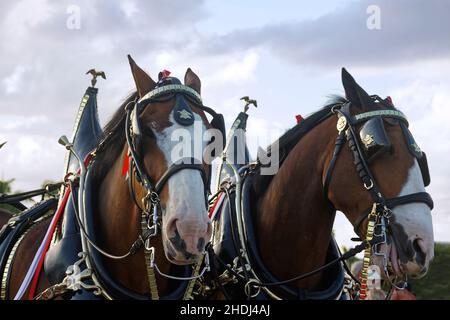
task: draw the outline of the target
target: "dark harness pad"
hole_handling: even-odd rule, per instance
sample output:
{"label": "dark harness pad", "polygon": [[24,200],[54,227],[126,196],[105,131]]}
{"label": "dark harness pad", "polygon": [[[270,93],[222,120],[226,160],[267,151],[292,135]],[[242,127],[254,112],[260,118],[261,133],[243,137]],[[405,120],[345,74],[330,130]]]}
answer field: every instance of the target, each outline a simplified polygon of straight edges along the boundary
{"label": "dark harness pad", "polygon": [[193,112],[186,99],[184,96],[179,94],[180,95],[176,95],[176,102],[173,111],[175,121],[181,125],[186,126],[191,126],[194,122],[194,116]]}
{"label": "dark harness pad", "polygon": [[[264,282],[275,282],[280,281],[265,266],[258,249],[256,235],[253,226],[251,206],[251,196],[252,176],[248,176],[243,184],[242,193],[242,212],[244,220],[245,230],[244,236],[249,250],[248,254],[253,267],[256,271],[260,279]],[[228,263],[232,263],[233,258],[237,256],[236,247],[233,240],[233,236],[237,240],[238,233],[237,224],[234,217],[234,192],[231,192],[229,198],[224,199],[224,204],[221,209],[219,220],[220,225],[215,236],[214,251],[223,260]],[[328,289],[312,292],[302,289],[295,290],[285,285],[270,288],[275,294],[284,299],[316,300],[317,299],[335,299],[341,294],[344,283],[344,270],[341,263],[339,263],[325,271]],[[336,243],[333,239],[330,243],[325,263],[332,261],[340,256]],[[226,289],[233,293],[237,293],[241,294],[241,299],[245,298],[243,287],[243,283],[227,285]],[[256,299],[270,299],[263,290]]]}
{"label": "dark harness pad", "polygon": [[[50,247],[46,255],[44,267],[47,276],[51,284],[59,283],[64,279],[67,267],[79,260],[78,253],[81,252],[81,246],[80,233],[75,216],[75,211],[70,197],[69,196],[64,213],[62,223],[60,227],[61,233],[57,234],[55,242]],[[97,106],[97,88],[89,87],[83,97],[77,114],[77,118],[73,133],[73,140],[74,148],[82,158],[85,158],[95,147],[102,133],[102,130],[99,122]],[[79,168],[79,163],[73,155],[69,154],[66,166],[66,172],[76,173]],[[77,190],[74,190],[74,198],[77,199]]]}

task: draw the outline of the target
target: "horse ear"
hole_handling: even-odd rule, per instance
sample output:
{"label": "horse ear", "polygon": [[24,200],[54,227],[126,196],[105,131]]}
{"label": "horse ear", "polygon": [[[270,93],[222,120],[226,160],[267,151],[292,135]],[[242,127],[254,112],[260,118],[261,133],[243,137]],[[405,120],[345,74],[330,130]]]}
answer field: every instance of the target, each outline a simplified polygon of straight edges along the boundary
{"label": "horse ear", "polygon": [[189,68],[188,68],[185,75],[184,81],[185,85],[190,87],[200,94],[201,90],[201,82],[198,76]]}
{"label": "horse ear", "polygon": [[372,103],[372,100],[367,92],[359,86],[351,74],[344,68],[342,68],[342,81],[347,99],[355,105],[361,108],[369,107]]}
{"label": "horse ear", "polygon": [[135,62],[129,54],[128,57],[132,73],[136,86],[139,96],[139,97],[143,97],[144,95],[152,90],[153,90],[156,85],[156,84],[147,73],[140,68]]}

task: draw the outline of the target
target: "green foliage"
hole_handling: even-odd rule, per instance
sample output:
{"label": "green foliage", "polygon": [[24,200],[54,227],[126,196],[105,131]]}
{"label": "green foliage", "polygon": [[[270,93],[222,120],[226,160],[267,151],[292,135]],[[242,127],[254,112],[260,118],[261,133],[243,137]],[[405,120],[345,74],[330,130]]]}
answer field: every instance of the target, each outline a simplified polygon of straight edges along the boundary
{"label": "green foliage", "polygon": [[[352,257],[346,260],[347,265],[350,267],[356,262],[361,260],[359,259],[355,256]],[[343,254],[350,250],[350,248],[348,248],[345,246],[341,246],[341,248],[342,254]]]}
{"label": "green foliage", "polygon": [[11,186],[15,179],[11,179],[9,180],[3,180],[5,181],[0,180],[0,194],[7,194],[11,193],[12,188],[11,187]]}
{"label": "green foliage", "polygon": [[431,265],[427,275],[423,278],[418,280],[410,280],[412,290],[416,295],[418,299],[433,300],[450,300],[450,244],[446,243],[435,243],[435,257]]}
{"label": "green foliage", "polygon": [[[0,195],[3,194],[10,194],[12,191],[12,183],[13,183],[15,179],[11,179],[9,180],[0,180]],[[0,208],[1,208],[12,213],[17,213],[20,211],[15,208],[9,205],[5,204],[0,204]]]}

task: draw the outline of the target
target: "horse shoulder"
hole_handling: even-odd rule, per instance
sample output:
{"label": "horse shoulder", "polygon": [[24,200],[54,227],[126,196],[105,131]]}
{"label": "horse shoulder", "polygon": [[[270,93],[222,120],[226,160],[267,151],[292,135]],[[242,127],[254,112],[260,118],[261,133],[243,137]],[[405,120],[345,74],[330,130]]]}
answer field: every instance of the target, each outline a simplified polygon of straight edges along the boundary
{"label": "horse shoulder", "polygon": [[[25,236],[18,247],[11,265],[11,274],[9,286],[9,297],[13,298],[18,291],[37,251],[42,242],[51,220],[50,218],[47,218],[32,226],[28,233]],[[43,267],[40,274],[36,292],[37,293],[41,292],[50,286],[45,274]],[[28,289],[23,298],[28,297]]]}
{"label": "horse shoulder", "polygon": [[11,213],[5,210],[0,208],[0,228],[7,223],[10,218],[12,217]]}

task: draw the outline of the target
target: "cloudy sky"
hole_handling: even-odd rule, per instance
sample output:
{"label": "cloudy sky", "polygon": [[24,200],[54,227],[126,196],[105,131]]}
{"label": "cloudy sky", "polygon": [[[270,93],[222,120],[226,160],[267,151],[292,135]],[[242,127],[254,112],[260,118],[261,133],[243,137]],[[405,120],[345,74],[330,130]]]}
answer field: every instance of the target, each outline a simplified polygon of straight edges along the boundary
{"label": "cloudy sky", "polygon": [[[182,79],[187,67],[191,67],[202,79],[202,92],[205,102],[225,114],[228,126],[242,106],[238,99],[246,94],[259,100],[259,108],[252,111],[248,130],[251,150],[255,155],[257,145],[266,145],[295,123],[295,114],[307,115],[322,106],[328,94],[341,94],[340,68],[344,66],[351,72],[369,93],[392,97],[396,105],[408,115],[412,130],[419,144],[427,153],[432,179],[429,190],[435,201],[433,215],[436,240],[450,242],[450,181],[450,127],[448,123],[450,94],[450,43],[447,36],[450,31],[450,2],[442,0],[379,0],[263,1],[133,0],[118,1],[94,0],[85,1],[13,0],[0,2],[0,142],[9,141],[0,154],[0,179],[15,178],[14,190],[24,190],[39,187],[45,179],[61,179],[65,151],[56,142],[61,134],[70,135],[79,101],[90,80],[84,72],[93,67],[106,71],[108,80],[99,82],[99,114],[104,125],[126,95],[133,90],[133,83],[126,57],[128,53],[155,78],[159,70],[166,69]],[[339,242],[346,244],[352,233],[350,224],[339,215],[335,226]],[[373,5],[379,12],[380,20],[373,24]]]}

